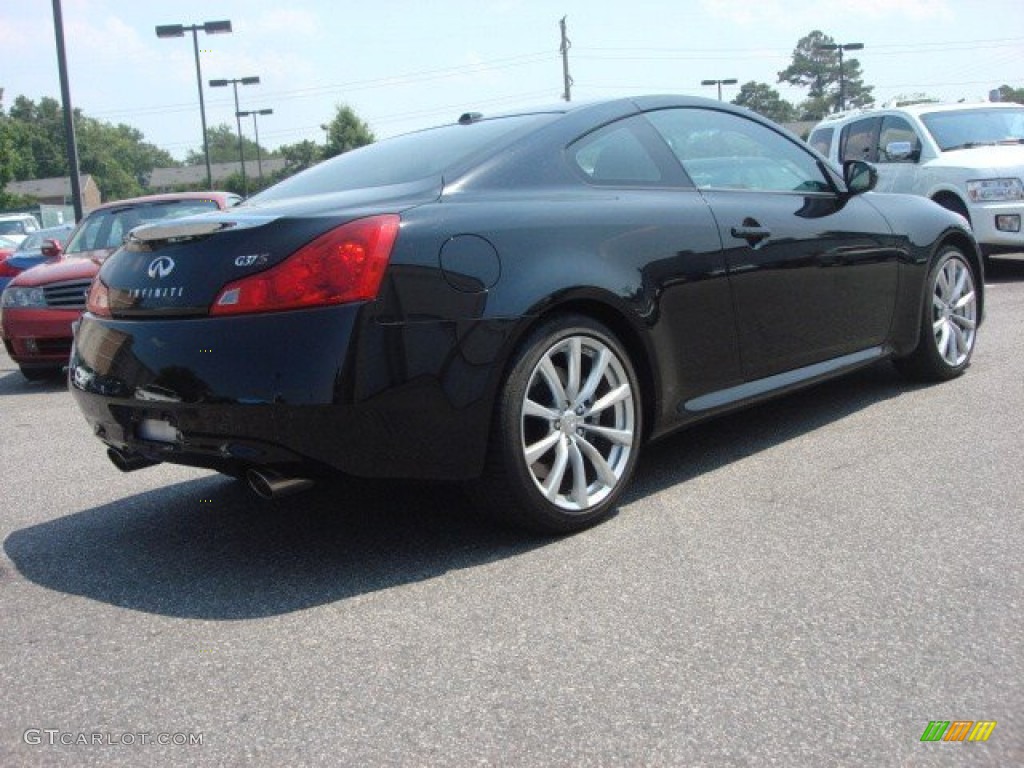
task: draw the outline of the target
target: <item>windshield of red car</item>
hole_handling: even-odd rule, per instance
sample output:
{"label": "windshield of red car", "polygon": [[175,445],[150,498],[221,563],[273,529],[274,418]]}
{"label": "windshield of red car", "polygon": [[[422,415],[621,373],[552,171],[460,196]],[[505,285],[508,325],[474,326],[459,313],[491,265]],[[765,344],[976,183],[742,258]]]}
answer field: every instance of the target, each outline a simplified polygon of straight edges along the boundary
{"label": "windshield of red car", "polygon": [[78,230],[65,249],[65,255],[71,255],[98,250],[107,250],[119,248],[130,230],[142,224],[165,219],[169,219],[218,210],[218,204],[213,199],[190,199],[186,200],[172,200],[135,204],[99,210],[89,215],[84,223]]}

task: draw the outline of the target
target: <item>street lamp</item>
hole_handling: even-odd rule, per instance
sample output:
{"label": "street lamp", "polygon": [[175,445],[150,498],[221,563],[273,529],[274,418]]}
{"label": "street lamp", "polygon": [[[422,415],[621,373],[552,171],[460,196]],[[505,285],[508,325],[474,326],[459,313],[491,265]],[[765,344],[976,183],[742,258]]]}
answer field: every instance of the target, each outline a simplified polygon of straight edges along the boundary
{"label": "street lamp", "polygon": [[200,61],[197,37],[198,30],[202,30],[207,34],[224,34],[232,32],[231,22],[227,20],[205,22],[201,25],[161,25],[156,27],[156,35],[160,38],[183,37],[185,31],[191,31],[193,37],[195,61],[199,96],[203,144],[206,165],[208,189],[212,189],[212,175],[208,143]]}
{"label": "street lamp", "polygon": [[734,78],[728,79],[706,79],[701,81],[701,85],[708,86],[717,85],[718,100],[722,102],[722,85],[733,85],[737,84],[738,80]]}
{"label": "street lamp", "polygon": [[252,116],[253,120],[259,175],[261,182],[263,177],[260,148],[258,134],[257,115],[268,115],[273,114],[273,109],[265,108],[265,109],[246,111],[241,111],[237,113],[237,118]]}
{"label": "street lamp", "polygon": [[861,43],[850,43],[844,44],[828,43],[819,43],[814,45],[814,50],[830,51],[837,50],[839,59],[839,112],[845,111],[845,86],[843,60],[843,52],[850,50],[862,50],[865,46]]}
{"label": "street lamp", "polygon": [[259,76],[252,76],[243,78],[229,79],[224,79],[210,80],[208,84],[212,87],[226,87],[229,83],[233,86],[237,128],[238,134],[238,140],[239,154],[243,187],[243,196],[247,196],[247,189],[246,174],[244,162],[244,154],[241,129],[241,119],[238,115],[239,111],[238,93],[237,89],[239,82],[243,85],[248,85],[259,84],[260,80]]}

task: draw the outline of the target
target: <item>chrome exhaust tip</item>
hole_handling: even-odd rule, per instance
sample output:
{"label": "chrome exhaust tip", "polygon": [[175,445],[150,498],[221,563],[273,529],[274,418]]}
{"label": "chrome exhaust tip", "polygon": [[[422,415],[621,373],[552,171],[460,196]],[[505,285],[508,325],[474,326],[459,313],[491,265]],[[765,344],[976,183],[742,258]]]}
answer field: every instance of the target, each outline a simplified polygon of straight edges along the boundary
{"label": "chrome exhaust tip", "polygon": [[274,499],[308,490],[313,487],[314,481],[307,478],[286,477],[270,470],[260,469],[249,469],[246,475],[247,481],[251,489],[260,497],[266,499]]}
{"label": "chrome exhaust tip", "polygon": [[159,463],[149,459],[137,453],[126,451],[112,447],[108,447],[107,451],[107,455],[111,462],[122,472],[130,472],[149,467]]}

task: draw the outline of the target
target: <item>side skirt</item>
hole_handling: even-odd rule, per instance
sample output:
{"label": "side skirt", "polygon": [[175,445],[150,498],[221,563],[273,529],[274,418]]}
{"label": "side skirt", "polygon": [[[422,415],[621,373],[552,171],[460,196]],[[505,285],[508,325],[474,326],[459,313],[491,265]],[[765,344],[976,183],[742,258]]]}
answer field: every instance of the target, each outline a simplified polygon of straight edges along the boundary
{"label": "side skirt", "polygon": [[880,345],[836,358],[706,394],[681,403],[676,407],[679,413],[685,415],[702,415],[709,411],[727,408],[766,398],[790,389],[802,387],[875,362],[889,355],[887,349]]}

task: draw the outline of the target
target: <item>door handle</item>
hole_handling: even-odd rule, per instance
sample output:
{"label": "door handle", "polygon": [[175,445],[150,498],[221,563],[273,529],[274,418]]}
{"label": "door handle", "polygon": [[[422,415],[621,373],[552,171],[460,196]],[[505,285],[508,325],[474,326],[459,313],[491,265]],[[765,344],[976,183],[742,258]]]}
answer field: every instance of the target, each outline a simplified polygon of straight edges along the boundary
{"label": "door handle", "polygon": [[731,228],[731,234],[734,238],[743,239],[752,247],[756,248],[769,238],[772,232],[769,229],[759,226],[744,225]]}

